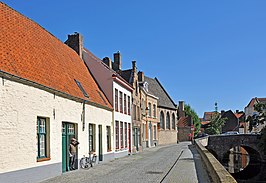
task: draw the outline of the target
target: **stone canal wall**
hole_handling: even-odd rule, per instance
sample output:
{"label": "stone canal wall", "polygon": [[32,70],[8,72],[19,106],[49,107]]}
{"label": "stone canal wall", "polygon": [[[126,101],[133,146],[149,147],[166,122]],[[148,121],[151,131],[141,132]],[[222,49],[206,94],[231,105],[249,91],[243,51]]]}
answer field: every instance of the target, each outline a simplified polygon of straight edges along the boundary
{"label": "stone canal wall", "polygon": [[200,140],[195,140],[195,144],[198,151],[201,156],[202,159],[212,180],[213,182],[218,183],[237,183],[237,182],[232,176],[209,151],[198,141]]}

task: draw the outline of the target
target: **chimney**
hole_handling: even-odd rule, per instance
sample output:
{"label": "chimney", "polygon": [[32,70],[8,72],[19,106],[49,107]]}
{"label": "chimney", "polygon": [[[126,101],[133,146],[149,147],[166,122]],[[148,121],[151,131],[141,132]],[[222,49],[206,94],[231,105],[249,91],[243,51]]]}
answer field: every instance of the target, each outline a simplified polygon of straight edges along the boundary
{"label": "chimney", "polygon": [[237,115],[239,112],[239,110],[236,110]]}
{"label": "chimney", "polygon": [[179,118],[184,117],[185,117],[184,106],[184,101],[179,101],[179,105],[178,110]]}
{"label": "chimney", "polygon": [[137,70],[136,65],[136,61],[132,61],[132,69],[135,74]]}
{"label": "chimney", "polygon": [[144,72],[138,72],[138,81],[140,82],[144,82]]}
{"label": "chimney", "polygon": [[223,110],[221,110],[221,116],[226,112]]}
{"label": "chimney", "polygon": [[111,70],[112,68],[112,61],[109,57],[105,57],[104,59],[103,57],[103,61]]}
{"label": "chimney", "polygon": [[122,66],[122,60],[120,52],[119,51],[116,53],[114,53],[114,68],[112,69],[116,70],[114,71],[121,70]]}
{"label": "chimney", "polygon": [[67,45],[77,52],[77,53],[80,57],[81,58],[82,58],[83,44],[83,36],[80,34],[76,32],[74,34],[68,35],[68,39],[65,42],[66,46]]}

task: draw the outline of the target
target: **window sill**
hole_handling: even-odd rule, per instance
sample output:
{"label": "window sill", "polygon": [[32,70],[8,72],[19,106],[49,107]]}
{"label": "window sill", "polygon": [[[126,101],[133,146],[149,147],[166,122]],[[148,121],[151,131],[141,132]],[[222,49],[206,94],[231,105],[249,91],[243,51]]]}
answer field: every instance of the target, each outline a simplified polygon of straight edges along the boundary
{"label": "window sill", "polygon": [[52,160],[51,159],[50,157],[47,158],[41,158],[37,159],[37,162],[40,162]]}

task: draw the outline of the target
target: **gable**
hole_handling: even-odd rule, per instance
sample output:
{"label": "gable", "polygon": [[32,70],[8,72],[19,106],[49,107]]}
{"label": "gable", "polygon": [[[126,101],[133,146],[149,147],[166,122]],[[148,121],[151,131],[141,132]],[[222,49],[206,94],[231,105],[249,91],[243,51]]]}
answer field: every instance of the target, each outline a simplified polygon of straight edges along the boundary
{"label": "gable", "polygon": [[172,100],[166,91],[163,87],[159,82],[157,78],[153,79],[145,76],[144,79],[149,85],[149,92],[153,94],[157,97],[159,98],[158,101],[158,106],[160,107],[164,107],[174,109],[176,110],[176,105]]}

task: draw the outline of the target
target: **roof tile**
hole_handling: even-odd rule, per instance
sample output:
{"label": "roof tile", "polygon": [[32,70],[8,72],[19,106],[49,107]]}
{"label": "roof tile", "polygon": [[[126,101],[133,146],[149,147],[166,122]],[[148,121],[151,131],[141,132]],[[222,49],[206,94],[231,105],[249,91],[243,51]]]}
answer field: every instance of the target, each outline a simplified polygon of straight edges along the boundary
{"label": "roof tile", "polygon": [[[25,79],[36,82],[43,85],[68,94],[75,97],[81,98],[106,107],[111,108],[110,102],[106,104],[103,99],[104,95],[100,96],[98,92],[102,93],[90,74],[85,64],[74,51],[50,33],[33,21],[12,9],[0,1],[0,70]],[[77,85],[75,79],[80,82],[89,96],[89,99],[85,97]]]}

